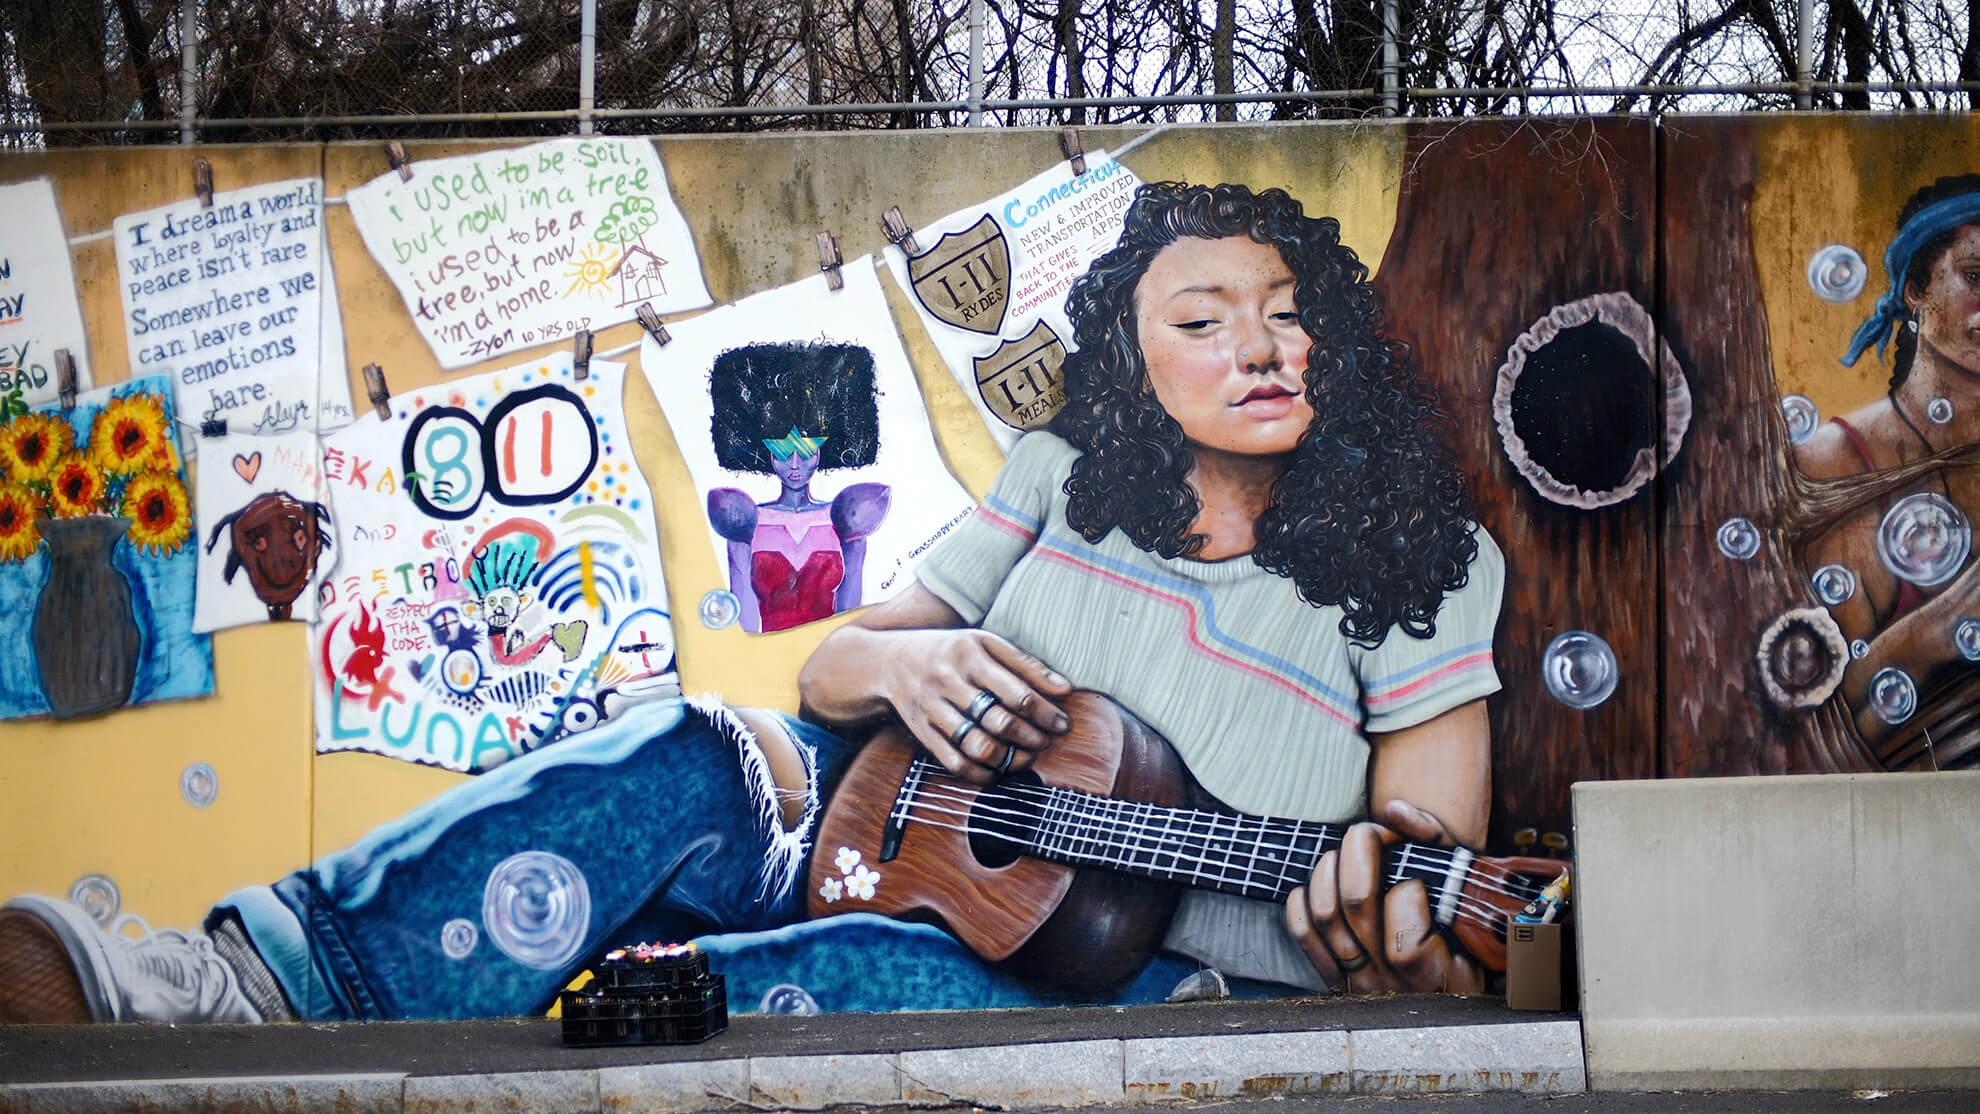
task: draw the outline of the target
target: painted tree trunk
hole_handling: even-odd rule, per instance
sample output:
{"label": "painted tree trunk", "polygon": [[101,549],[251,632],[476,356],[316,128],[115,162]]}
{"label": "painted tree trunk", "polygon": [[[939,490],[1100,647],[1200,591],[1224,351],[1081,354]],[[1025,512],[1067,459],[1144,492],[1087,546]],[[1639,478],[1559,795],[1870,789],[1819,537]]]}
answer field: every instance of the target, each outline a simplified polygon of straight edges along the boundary
{"label": "painted tree trunk", "polygon": [[[1490,846],[1524,848],[1536,837],[1558,852],[1569,830],[1569,786],[1579,779],[1656,777],[1659,664],[1656,547],[1659,489],[1653,482],[1612,504],[1587,510],[1548,499],[1510,460],[1491,411],[1499,372],[1516,340],[1558,308],[1593,296],[1619,293],[1655,312],[1654,132],[1647,119],[1426,124],[1413,131],[1405,155],[1396,225],[1377,279],[1397,335],[1408,340],[1453,423],[1453,447],[1472,481],[1474,515],[1506,553],[1507,573],[1494,655],[1503,690],[1490,699],[1494,804]],[[1637,429],[1608,428],[1603,407],[1541,406],[1559,444],[1584,447],[1625,446],[1624,458],[1663,421],[1647,365],[1597,360],[1582,378],[1633,394]],[[1552,639],[1572,630],[1593,632],[1613,649],[1620,674],[1613,694],[1592,708],[1569,707],[1549,695],[1541,663]]]}

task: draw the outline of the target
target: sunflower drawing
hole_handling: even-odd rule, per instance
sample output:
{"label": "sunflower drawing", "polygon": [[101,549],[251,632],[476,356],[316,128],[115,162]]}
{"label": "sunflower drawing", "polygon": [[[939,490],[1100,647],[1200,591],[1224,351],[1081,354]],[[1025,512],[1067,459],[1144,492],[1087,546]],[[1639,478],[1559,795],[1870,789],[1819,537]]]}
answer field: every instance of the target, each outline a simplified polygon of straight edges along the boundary
{"label": "sunflower drawing", "polygon": [[36,521],[39,516],[39,504],[33,493],[25,487],[9,484],[0,487],[0,562],[18,562],[26,560],[40,543],[40,536]]}
{"label": "sunflower drawing", "polygon": [[131,479],[125,489],[120,513],[132,521],[129,537],[133,545],[158,555],[174,552],[190,534],[192,517],[186,490],[174,474],[152,470],[139,473]]}
{"label": "sunflower drawing", "polygon": [[162,402],[152,394],[138,393],[111,400],[99,413],[92,426],[89,442],[95,463],[110,475],[127,476],[154,465],[158,453],[166,444],[166,419]]}
{"label": "sunflower drawing", "polygon": [[78,453],[71,453],[57,462],[50,488],[50,510],[55,518],[68,518],[104,512],[103,498],[106,488],[104,472],[88,458]]}
{"label": "sunflower drawing", "polygon": [[39,520],[121,515],[131,521],[127,539],[135,549],[161,556],[179,551],[193,531],[190,501],[172,438],[163,395],[140,392],[109,400],[88,424],[88,438],[79,441],[67,418],[50,412],[18,414],[0,424],[0,564],[25,562],[45,540]]}
{"label": "sunflower drawing", "polygon": [[66,421],[52,415],[31,413],[17,416],[0,427],[0,465],[4,466],[9,479],[17,483],[39,483],[47,480],[57,461],[73,447],[74,432]]}

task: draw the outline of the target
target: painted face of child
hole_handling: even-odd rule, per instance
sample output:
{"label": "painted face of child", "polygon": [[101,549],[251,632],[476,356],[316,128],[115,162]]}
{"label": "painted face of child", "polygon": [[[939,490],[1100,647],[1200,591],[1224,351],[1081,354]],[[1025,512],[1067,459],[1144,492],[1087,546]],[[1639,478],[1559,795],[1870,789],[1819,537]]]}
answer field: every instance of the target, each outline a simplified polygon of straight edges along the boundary
{"label": "painted face of child", "polygon": [[1275,247],[1238,236],[1219,239],[1184,238],[1159,251],[1137,286],[1135,300],[1139,341],[1150,385],[1162,407],[1180,424],[1187,440],[1196,448],[1245,455],[1279,455],[1291,452],[1315,415],[1305,396],[1304,375],[1310,341],[1300,323],[1294,300],[1295,278]]}

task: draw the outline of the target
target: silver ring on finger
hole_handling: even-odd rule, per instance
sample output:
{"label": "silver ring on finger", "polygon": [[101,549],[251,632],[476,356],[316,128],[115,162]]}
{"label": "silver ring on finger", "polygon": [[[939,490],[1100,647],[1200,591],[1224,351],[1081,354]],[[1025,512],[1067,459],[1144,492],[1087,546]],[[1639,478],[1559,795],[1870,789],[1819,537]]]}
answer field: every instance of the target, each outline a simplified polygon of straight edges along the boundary
{"label": "silver ring on finger", "polygon": [[1008,772],[1011,767],[1018,748],[1013,744],[1005,743],[1006,749],[1002,758],[993,769],[997,775],[1002,775]]}
{"label": "silver ring on finger", "polygon": [[981,721],[982,717],[993,707],[999,703],[998,699],[989,689],[981,689],[972,700],[965,711],[966,718],[971,721]]}
{"label": "silver ring on finger", "polygon": [[949,742],[960,751],[963,741],[971,731],[979,726],[973,719],[965,718],[948,734]]}

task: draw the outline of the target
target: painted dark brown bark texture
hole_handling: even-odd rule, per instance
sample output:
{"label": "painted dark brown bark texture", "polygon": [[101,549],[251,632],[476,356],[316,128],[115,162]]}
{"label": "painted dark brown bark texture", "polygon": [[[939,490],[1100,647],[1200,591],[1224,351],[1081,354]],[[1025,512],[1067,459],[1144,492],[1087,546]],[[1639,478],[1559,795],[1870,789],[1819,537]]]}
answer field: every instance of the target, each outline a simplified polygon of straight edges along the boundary
{"label": "painted dark brown bark texture", "polygon": [[[1557,123],[1498,121],[1420,127],[1407,146],[1396,227],[1377,278],[1398,335],[1413,343],[1425,377],[1438,388],[1454,425],[1455,449],[1472,479],[1475,515],[1507,554],[1507,580],[1494,650],[1504,689],[1490,700],[1495,798],[1490,844],[1506,848],[1520,828],[1569,832],[1569,788],[1575,780],[1656,777],[1658,657],[1655,483],[1618,504],[1587,511],[1544,500],[1508,460],[1493,422],[1490,403],[1496,374],[1513,340],[1556,306],[1599,293],[1623,291],[1654,313],[1654,138],[1648,120],[1582,120]],[[1608,701],[1584,712],[1550,697],[1541,677],[1542,653],[1556,634],[1577,629],[1599,634],[1615,650],[1621,681]],[[1589,428],[1567,431],[1598,445],[1617,436],[1614,430]],[[1628,374],[1619,367],[1597,369],[1596,374]]]}
{"label": "painted dark brown bark texture", "polygon": [[[1694,398],[1694,422],[1686,448],[1665,471],[1663,775],[1686,776],[1840,771],[1872,768],[1836,700],[1810,713],[1777,712],[1763,691],[1756,654],[1762,632],[1780,612],[1814,603],[1792,558],[1794,520],[1814,495],[1791,472],[1748,216],[1754,184],[1753,129],[1744,120],[1722,119],[1671,124],[1662,133],[1664,336],[1685,366]],[[1720,524],[1737,515],[1759,525],[1764,543],[1750,561],[1727,559],[1715,539]]]}

